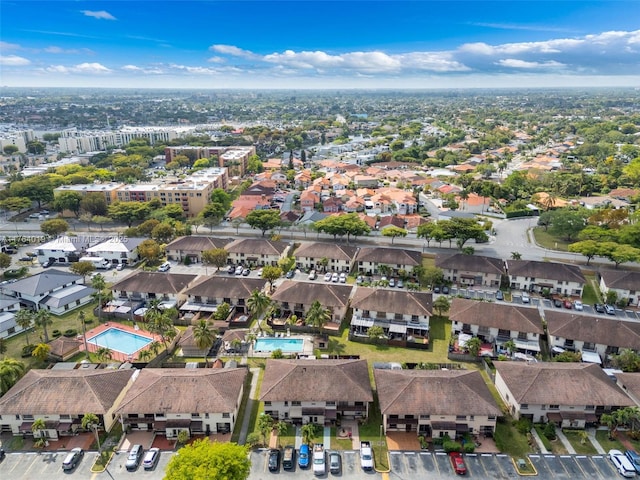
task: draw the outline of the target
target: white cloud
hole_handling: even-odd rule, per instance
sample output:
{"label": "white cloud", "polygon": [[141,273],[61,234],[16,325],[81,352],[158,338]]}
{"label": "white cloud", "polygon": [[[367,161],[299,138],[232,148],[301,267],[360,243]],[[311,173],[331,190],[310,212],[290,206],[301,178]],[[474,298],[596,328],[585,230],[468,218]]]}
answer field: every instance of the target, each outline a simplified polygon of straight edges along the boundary
{"label": "white cloud", "polygon": [[44,48],[44,52],[52,54],[94,54],[90,49],[82,48],[84,49],[64,49],[60,47],[56,46],[51,46]]}
{"label": "white cloud", "polygon": [[207,62],[214,63],[225,63],[226,61],[223,57],[215,56],[208,58],[207,61]]}
{"label": "white cloud", "polygon": [[94,75],[107,74],[113,71],[99,63],[83,63],[77,65],[68,67],[61,65],[54,65],[50,66],[45,69],[46,71],[54,73],[75,74],[85,74]]}
{"label": "white cloud", "polygon": [[26,58],[14,55],[0,55],[0,65],[7,66],[25,66],[31,64],[30,60],[26,59]]}
{"label": "white cloud", "polygon": [[217,44],[210,47],[209,46],[209,50],[216,52],[220,54],[228,55],[232,56],[248,58],[255,58],[258,56],[250,51],[242,49],[238,47],[230,45]]}
{"label": "white cloud", "polygon": [[3,51],[19,50],[21,49],[20,45],[16,44],[8,43],[9,42],[0,41],[0,50]]}
{"label": "white cloud", "polygon": [[116,17],[105,11],[96,11],[85,10],[81,11],[85,16],[92,17],[97,19],[110,20],[116,20]]}
{"label": "white cloud", "polygon": [[533,62],[516,59],[503,59],[496,62],[499,65],[512,68],[529,69],[561,68],[565,66],[564,64],[557,62],[553,61],[543,62]]}

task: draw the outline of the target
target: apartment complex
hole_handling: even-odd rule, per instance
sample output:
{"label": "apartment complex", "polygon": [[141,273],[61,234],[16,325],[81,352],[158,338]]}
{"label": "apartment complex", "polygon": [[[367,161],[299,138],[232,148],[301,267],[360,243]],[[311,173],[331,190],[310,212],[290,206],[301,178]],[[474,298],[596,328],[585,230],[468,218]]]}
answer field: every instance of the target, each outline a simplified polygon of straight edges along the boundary
{"label": "apartment complex", "polygon": [[229,176],[240,176],[244,175],[248,167],[248,158],[257,153],[254,146],[180,146],[176,147],[165,147],[165,157],[167,164],[174,160],[176,156],[183,155],[190,157],[194,161],[199,159],[217,157],[218,161],[218,167],[225,167],[229,169]]}

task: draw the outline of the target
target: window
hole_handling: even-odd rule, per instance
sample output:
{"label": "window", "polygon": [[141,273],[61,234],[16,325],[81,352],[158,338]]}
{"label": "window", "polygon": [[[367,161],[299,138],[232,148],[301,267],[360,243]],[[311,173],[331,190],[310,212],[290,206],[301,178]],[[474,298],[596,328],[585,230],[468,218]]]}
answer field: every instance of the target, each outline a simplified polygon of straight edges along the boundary
{"label": "window", "polygon": [[368,317],[370,315],[370,311],[368,310],[363,310],[362,314],[364,318],[365,317]]}
{"label": "window", "polygon": [[230,418],[230,413],[222,413],[222,418]]}
{"label": "window", "polygon": [[462,421],[466,420],[466,415],[457,415],[456,417],[456,421]]}
{"label": "window", "polygon": [[265,401],[264,403],[265,407],[267,406],[271,406],[272,404],[272,402],[270,401]]}
{"label": "window", "polygon": [[191,413],[191,417],[194,418],[199,418],[200,416],[200,414],[198,413]]}
{"label": "window", "polygon": [[292,401],[291,404],[291,406],[301,406],[301,402],[299,401]]}
{"label": "window", "polygon": [[422,420],[428,420],[430,419],[430,415],[428,414],[423,414],[425,415],[421,415],[418,417]]}
{"label": "window", "polygon": [[593,405],[586,405],[585,410],[594,410],[595,408],[595,406]]}
{"label": "window", "polygon": [[336,402],[334,401],[327,401],[326,404],[326,406],[335,406],[336,404]]}
{"label": "window", "polygon": [[557,410],[559,409],[559,405],[549,405],[549,409],[552,410]]}
{"label": "window", "polygon": [[521,410],[527,410],[528,408],[528,404],[521,404]]}

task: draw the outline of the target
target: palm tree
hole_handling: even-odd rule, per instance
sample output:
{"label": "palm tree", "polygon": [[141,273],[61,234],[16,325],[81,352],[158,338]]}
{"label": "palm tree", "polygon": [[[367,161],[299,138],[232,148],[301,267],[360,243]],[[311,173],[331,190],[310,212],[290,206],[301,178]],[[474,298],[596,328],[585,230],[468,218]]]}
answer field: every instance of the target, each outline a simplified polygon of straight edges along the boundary
{"label": "palm tree", "polygon": [[154,341],[149,344],[148,349],[154,356],[157,356],[161,348],[161,343],[157,341]]}
{"label": "palm tree", "polygon": [[263,438],[265,445],[267,442],[267,436],[272,430],[274,425],[274,421],[270,414],[262,413],[258,418],[257,427]]}
{"label": "palm tree", "polygon": [[207,355],[210,348],[214,345],[216,332],[210,328],[208,323],[206,319],[201,319],[198,323],[193,330],[193,335],[196,345],[199,349],[204,351],[204,355],[205,367],[207,362]]}
{"label": "palm tree", "polygon": [[33,311],[26,309],[22,309],[15,313],[15,320],[18,325],[25,331],[26,340],[26,344],[29,345],[28,331],[32,326],[34,318]]}
{"label": "palm tree", "polygon": [[312,303],[312,304],[307,313],[306,320],[306,324],[318,328],[319,332],[321,332],[324,326],[331,318],[331,314],[329,310],[323,307],[321,303],[317,300]]}
{"label": "palm tree", "polygon": [[512,339],[510,339],[504,343],[504,347],[509,353],[511,356],[516,350],[516,345],[514,340]]}
{"label": "palm tree", "polygon": [[247,300],[247,304],[249,311],[253,314],[255,318],[259,319],[267,310],[271,304],[271,300],[266,294],[259,290],[255,289]]}
{"label": "palm tree", "polygon": [[101,315],[103,306],[102,303],[102,297],[103,291],[106,287],[106,283],[104,278],[101,274],[97,274],[91,278],[91,287],[97,290],[95,294],[98,300],[98,310],[99,322],[101,322]]}
{"label": "palm tree", "polygon": [[92,413],[85,413],[81,421],[81,425],[84,430],[93,430],[95,435],[98,448],[98,451],[100,451],[100,442],[98,432],[98,430],[100,427],[99,419],[97,415]]}
{"label": "palm tree", "polygon": [[319,425],[313,423],[309,423],[302,426],[301,428],[302,440],[304,444],[311,444],[313,440],[319,433]]}
{"label": "palm tree", "polygon": [[108,360],[112,359],[112,352],[109,348],[105,347],[99,347],[95,353],[97,358],[103,363],[107,361]]}
{"label": "palm tree", "polygon": [[141,350],[138,354],[138,360],[141,361],[147,361],[151,358],[153,354],[152,353],[149,349],[144,349],[146,350]]}
{"label": "palm tree", "polygon": [[34,321],[36,325],[43,328],[44,339],[45,343],[49,342],[48,332],[47,327],[53,324],[53,319],[52,321],[51,315],[49,311],[45,309],[41,309],[36,312]]}
{"label": "palm tree", "polygon": [[480,351],[481,347],[481,341],[478,337],[474,337],[467,341],[465,346],[471,356],[472,355],[473,357],[477,357]]}
{"label": "palm tree", "polygon": [[44,419],[39,418],[34,421],[31,427],[34,437],[43,440],[40,442],[38,442],[40,446],[44,446],[44,438],[41,432],[46,429],[46,425]]}
{"label": "palm tree", "polygon": [[7,358],[0,361],[0,396],[6,393],[22,376],[25,372],[26,369],[25,364],[12,358]]}
{"label": "palm tree", "polygon": [[278,446],[281,446],[280,439],[281,441],[281,436],[285,436],[288,432],[288,425],[287,423],[283,421],[279,421],[279,422],[275,424],[275,427],[276,433],[278,437]]}

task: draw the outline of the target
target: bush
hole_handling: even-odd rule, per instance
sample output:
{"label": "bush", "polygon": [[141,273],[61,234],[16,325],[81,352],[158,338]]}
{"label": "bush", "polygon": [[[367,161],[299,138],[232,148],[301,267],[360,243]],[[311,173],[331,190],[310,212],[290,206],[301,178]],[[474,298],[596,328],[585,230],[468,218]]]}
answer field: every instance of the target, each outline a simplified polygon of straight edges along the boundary
{"label": "bush", "polygon": [[57,338],[61,336],[62,334],[59,330],[55,329],[57,330],[53,330],[52,335],[55,338]]}
{"label": "bush", "polygon": [[85,318],[84,323],[86,325],[93,323],[94,319],[92,318]]}
{"label": "bush", "polygon": [[464,444],[464,453],[474,453],[475,449],[475,444],[472,442],[468,442]]}
{"label": "bush", "polygon": [[26,267],[22,267],[18,269],[9,269],[4,272],[4,278],[9,279],[19,278],[27,274],[28,272],[28,268]]}
{"label": "bush", "polygon": [[531,420],[525,419],[520,419],[515,422],[515,424],[516,430],[523,435],[530,432],[532,427],[532,423]]}
{"label": "bush", "polygon": [[434,446],[439,446],[443,445],[444,439],[445,438],[439,437],[435,437],[434,436],[433,441]]}
{"label": "bush", "polygon": [[76,336],[77,334],[77,330],[75,329],[66,329],[63,335],[66,337],[70,338]]}
{"label": "bush", "polygon": [[444,448],[445,452],[449,453],[450,452],[461,452],[462,450],[462,446],[459,442],[451,441],[447,441],[443,442],[443,448]]}
{"label": "bush", "polygon": [[550,422],[545,425],[543,432],[544,436],[550,440],[554,440],[556,439],[556,435],[555,424],[551,422]]}
{"label": "bush", "polygon": [[23,358],[31,357],[33,351],[36,347],[36,345],[30,344],[22,347],[22,351],[21,356]]}

